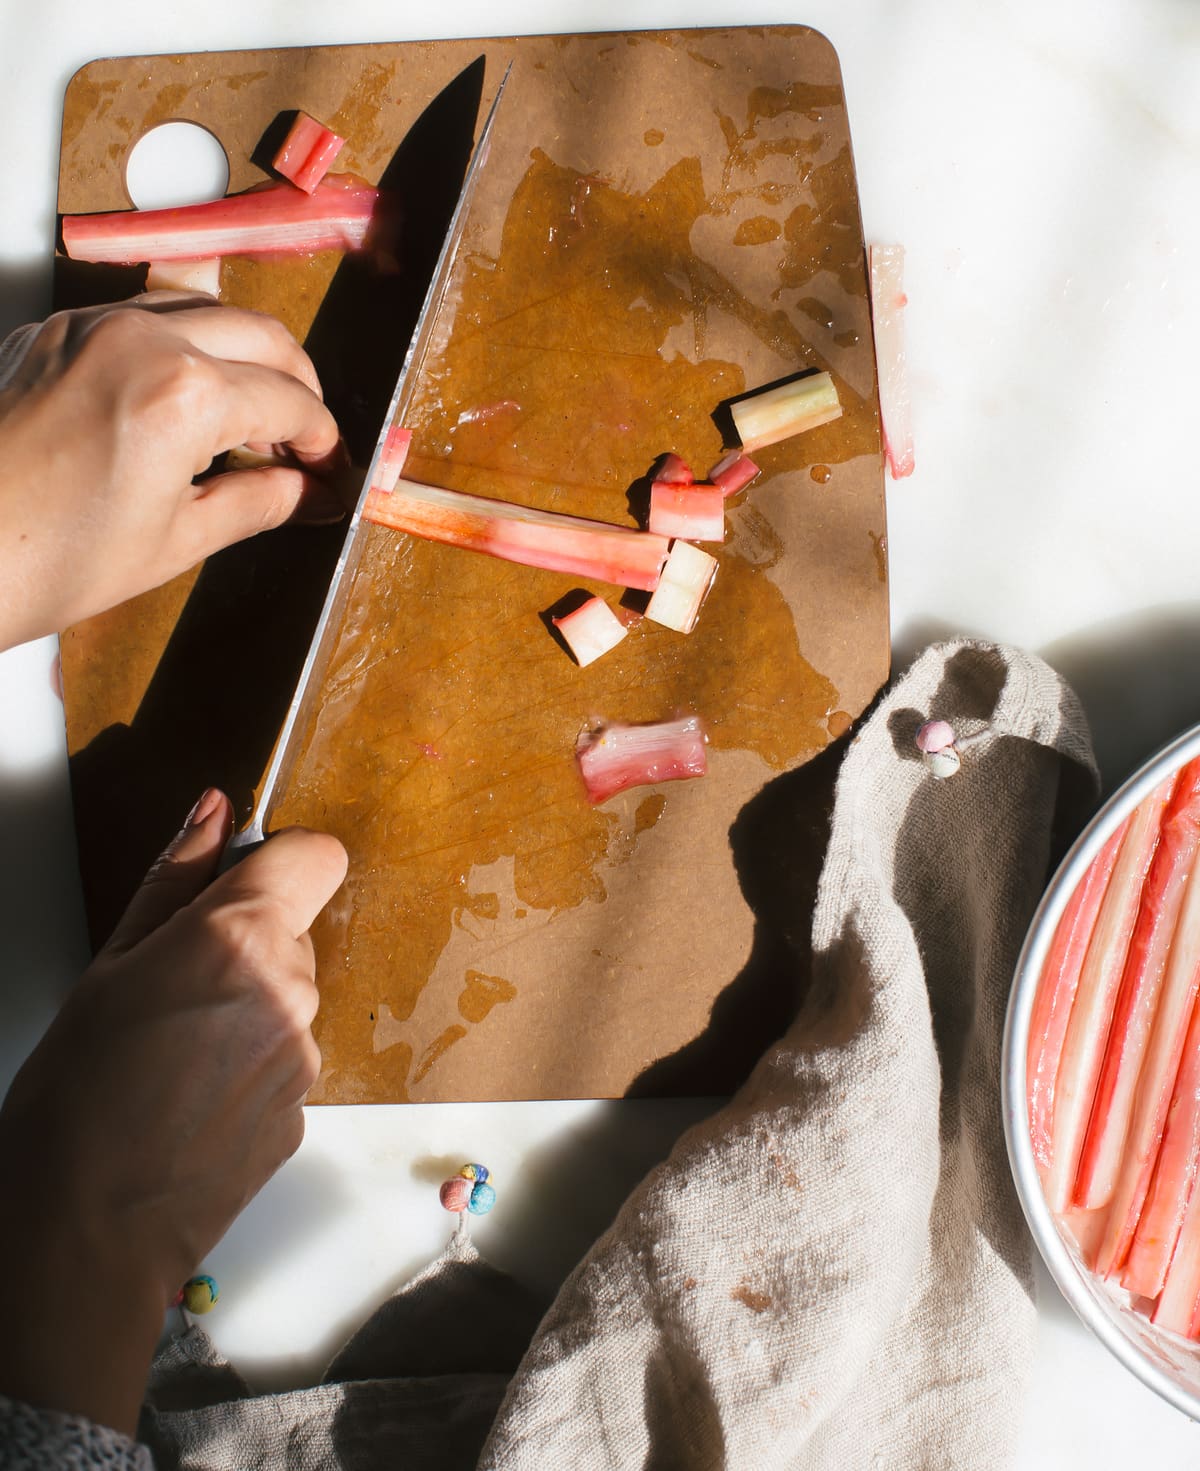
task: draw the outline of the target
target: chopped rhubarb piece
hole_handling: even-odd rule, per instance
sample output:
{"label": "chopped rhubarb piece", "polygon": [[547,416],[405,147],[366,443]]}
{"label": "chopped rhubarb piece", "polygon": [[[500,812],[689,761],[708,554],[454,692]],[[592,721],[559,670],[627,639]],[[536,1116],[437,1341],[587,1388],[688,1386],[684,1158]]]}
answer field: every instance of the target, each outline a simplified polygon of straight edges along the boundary
{"label": "chopped rhubarb piece", "polygon": [[1070,1015],[1088,945],[1128,822],[1127,818],[1105,843],[1073,891],[1057,927],[1041,975],[1031,1017],[1027,1058],[1027,1087],[1031,1140],[1038,1165],[1045,1170],[1050,1164],[1055,1083]]}
{"label": "chopped rhubarb piece", "polygon": [[543,511],[401,479],[390,494],[370,490],[364,511],[364,519],[433,541],[466,548],[525,565],[572,574],[650,592],[657,587],[669,544],[665,538],[650,533],[562,514]]}
{"label": "chopped rhubarb piece", "polygon": [[684,485],[692,484],[694,479],[691,469],[681,457],[673,453],[667,453],[662,458],[654,477],[655,481],[669,484]]}
{"label": "chopped rhubarb piece", "polygon": [[[1161,1293],[1151,1315],[1151,1320],[1160,1327],[1193,1338],[1200,1334],[1200,1204],[1200,1191],[1195,1188],[1194,1158],[1192,1176],[1175,1244]],[[1185,1070],[1192,1073],[1192,1088],[1200,1087],[1195,1075],[1195,1059],[1200,1053],[1200,1039],[1190,1038],[1180,1076],[1181,1084]],[[1175,1124],[1174,1110],[1181,1090],[1177,1089],[1164,1138],[1164,1148]],[[1147,1208],[1151,1209],[1159,1175],[1157,1171]]]}
{"label": "chopped rhubarb piece", "polygon": [[595,731],[584,731],[579,740],[576,753],[590,803],[597,804],[630,787],[702,776],[707,772],[705,733],[698,716],[687,716],[677,720],[647,725],[606,725]]}
{"label": "chopped rhubarb piece", "polygon": [[899,245],[873,246],[869,250],[870,289],[879,389],[880,411],[886,457],[891,476],[894,480],[910,475],[915,466],[910,396],[906,366],[903,315],[907,300],[903,285],[904,249]]}
{"label": "chopped rhubarb piece", "polygon": [[1110,1205],[1109,1223],[1094,1267],[1104,1275],[1137,1282],[1157,1280],[1153,1259],[1147,1252],[1133,1262],[1132,1245],[1144,1209],[1183,1053],[1186,1035],[1200,984],[1200,864],[1190,873],[1172,940],[1135,1097],[1120,1169]]}
{"label": "chopped rhubarb piece", "polygon": [[710,470],[708,478],[710,482],[718,486],[726,498],[733,496],[754,480],[761,472],[757,464],[741,451],[735,449],[725,456]]}
{"label": "chopped rhubarb piece", "polygon": [[273,162],[273,166],[277,172],[307,193],[312,194],[327,173],[344,144],[345,140],[302,110],[297,115]]}
{"label": "chopped rhubarb piece", "polygon": [[744,449],[748,452],[768,446],[841,417],[842,410],[831,375],[826,371],[800,377],[731,404],[733,421]]}
{"label": "chopped rhubarb piece", "polygon": [[147,272],[146,287],[147,291],[158,290],[203,291],[217,298],[220,293],[221,257],[215,256],[201,259],[160,261],[151,262]]}
{"label": "chopped rhubarb piece", "polygon": [[372,483],[371,491],[389,495],[394,489],[403,469],[412,439],[412,432],[393,424],[388,431]]}
{"label": "chopped rhubarb piece", "polygon": [[718,565],[714,557],[685,541],[675,540],[672,544],[658,584],[645,610],[645,617],[685,634],[692,631],[705,598],[714,580]]}
{"label": "chopped rhubarb piece", "polygon": [[1163,819],[1160,839],[1145,885],[1119,991],[1107,1049],[1081,1157],[1074,1196],[1076,1204],[1093,1210],[1109,1203],[1115,1185],[1167,961],[1187,882],[1200,848],[1200,760],[1185,766]]}
{"label": "chopped rhubarb piece", "polygon": [[1163,783],[1134,810],[1109,881],[1082,969],[1065,1037],[1055,1091],[1050,1164],[1045,1181],[1046,1198],[1052,1210],[1062,1212],[1072,1201],[1076,1173],[1110,1028],[1112,1014],[1146,875],[1158,840],[1162,813],[1173,787],[1173,777]]}
{"label": "chopped rhubarb piece", "polygon": [[356,250],[367,247],[370,228],[382,211],[382,193],[349,175],[327,176],[311,196],[287,184],[271,184],[211,202],[175,208],[62,217],[62,237],[67,255],[78,260],[119,264],[237,255],[309,253],[327,249]]}
{"label": "chopped rhubarb piece", "polygon": [[566,642],[580,667],[586,667],[621,642],[629,632],[628,627],[604,600],[597,596],[593,596],[570,613],[553,617],[551,621]]}
{"label": "chopped rhubarb piece", "polygon": [[1195,1259],[1200,1250],[1195,1209],[1188,1241],[1180,1241],[1200,1160],[1200,1008],[1193,1006],[1152,1179],[1120,1280],[1131,1285],[1130,1290],[1152,1298],[1160,1293],[1178,1264],[1177,1280],[1169,1300],[1153,1318],[1167,1326],[1182,1325],[1175,1331],[1188,1332],[1200,1282],[1188,1289],[1187,1283],[1200,1265]]}
{"label": "chopped rhubarb piece", "polygon": [[681,485],[656,480],[651,486],[648,525],[649,531],[671,538],[682,538],[694,541],[723,542],[725,534],[724,495],[719,487],[701,484]]}

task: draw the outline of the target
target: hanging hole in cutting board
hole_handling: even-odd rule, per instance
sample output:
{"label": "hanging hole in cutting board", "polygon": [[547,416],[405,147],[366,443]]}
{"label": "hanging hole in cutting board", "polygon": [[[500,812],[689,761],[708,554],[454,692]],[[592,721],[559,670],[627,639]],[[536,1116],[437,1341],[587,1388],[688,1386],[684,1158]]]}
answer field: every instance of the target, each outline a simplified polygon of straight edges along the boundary
{"label": "hanging hole in cutting board", "polygon": [[229,180],[229,163],[223,146],[212,133],[200,125],[184,121],[174,121],[157,125],[141,137],[129,154],[125,169],[126,189],[133,205],[140,209],[166,208],[205,202],[224,196]]}

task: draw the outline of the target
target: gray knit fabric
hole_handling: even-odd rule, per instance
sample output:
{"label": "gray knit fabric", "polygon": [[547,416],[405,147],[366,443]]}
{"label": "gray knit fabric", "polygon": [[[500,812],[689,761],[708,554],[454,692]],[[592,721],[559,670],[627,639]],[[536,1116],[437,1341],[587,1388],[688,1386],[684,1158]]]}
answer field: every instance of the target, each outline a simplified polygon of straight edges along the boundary
{"label": "gray knit fabric", "polygon": [[[379,1311],[316,1389],[252,1398],[198,1330],[174,1346],[157,1368],[142,1429],[161,1469],[399,1467],[446,1471],[606,1471],[740,1468],[821,1471],[853,1467],[989,1470],[1008,1464],[1035,1333],[1029,1245],[1007,1169],[999,1106],[1000,1037],[1012,968],[1058,838],[1079,829],[1096,788],[1083,716],[1072,694],[1043,662],[1017,651],[963,642],[929,649],[866,720],[843,761],[813,926],[814,976],[802,1014],[726,1107],[682,1136],[668,1160],[640,1185],[535,1328],[538,1307],[480,1260],[465,1238]],[[943,717],[971,741],[956,776],[940,783],[921,765],[913,735],[924,718]],[[479,1334],[437,1337],[467,1301]],[[484,1360],[470,1358],[470,1343],[494,1330],[501,1335]]]}

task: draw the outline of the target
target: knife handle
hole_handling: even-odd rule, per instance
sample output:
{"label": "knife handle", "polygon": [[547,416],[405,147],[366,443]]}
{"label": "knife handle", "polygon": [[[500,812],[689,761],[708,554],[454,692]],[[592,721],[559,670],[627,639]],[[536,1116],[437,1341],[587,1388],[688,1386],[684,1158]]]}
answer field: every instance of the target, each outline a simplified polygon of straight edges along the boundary
{"label": "knife handle", "polygon": [[218,864],[217,872],[218,876],[230,870],[253,852],[262,846],[267,839],[259,826],[252,825],[233,835],[226,844]]}

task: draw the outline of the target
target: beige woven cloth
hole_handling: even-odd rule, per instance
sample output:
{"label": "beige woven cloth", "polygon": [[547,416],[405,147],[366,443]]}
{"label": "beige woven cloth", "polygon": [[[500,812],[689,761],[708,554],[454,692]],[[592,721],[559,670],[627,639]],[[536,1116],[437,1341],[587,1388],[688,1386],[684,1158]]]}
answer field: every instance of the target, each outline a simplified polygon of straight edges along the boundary
{"label": "beige woven cloth", "polygon": [[[142,1430],[161,1467],[396,1467],[499,1471],[817,1468],[993,1468],[1008,1464],[1034,1341],[1030,1246],[1005,1162],[999,1099],[1001,1032],[1012,968],[1058,841],[1077,831],[1096,792],[1088,737],[1077,701],[1045,663],[1014,650],[959,642],[929,649],[882,699],[851,745],[841,769],[814,921],[814,979],[801,1015],[727,1106],[681,1138],[668,1160],[640,1185],[535,1328],[536,1309],[462,1239],[373,1318],[317,1389],[253,1399],[195,1329],[161,1361]],[[917,757],[913,734],[927,716],[945,717],[969,742],[956,776],[937,782]]]}

